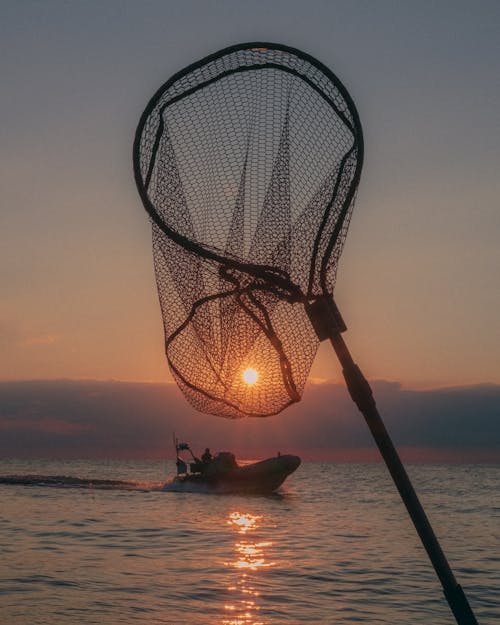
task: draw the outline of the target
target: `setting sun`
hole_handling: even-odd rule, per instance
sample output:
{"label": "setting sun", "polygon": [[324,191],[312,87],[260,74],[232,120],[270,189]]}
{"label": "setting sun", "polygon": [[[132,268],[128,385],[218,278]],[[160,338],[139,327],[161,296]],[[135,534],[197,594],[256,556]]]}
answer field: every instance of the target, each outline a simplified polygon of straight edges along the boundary
{"label": "setting sun", "polygon": [[255,369],[251,368],[247,368],[243,373],[243,378],[247,385],[254,385],[257,381],[259,376],[258,372]]}

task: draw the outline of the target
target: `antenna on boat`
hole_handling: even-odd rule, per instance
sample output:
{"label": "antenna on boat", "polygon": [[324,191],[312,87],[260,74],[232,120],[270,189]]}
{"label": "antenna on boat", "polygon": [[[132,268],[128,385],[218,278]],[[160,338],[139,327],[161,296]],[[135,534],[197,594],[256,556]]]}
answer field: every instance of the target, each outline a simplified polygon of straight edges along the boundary
{"label": "antenna on boat", "polygon": [[439,578],[458,625],[478,625],[466,597],[453,574],[379,414],[369,383],[353,360],[341,334],[347,329],[332,297],[337,267],[347,231],[363,163],[363,134],[356,106],[344,86],[329,69],[308,54],[280,44],[258,42],[233,46],[217,52],[175,74],[154,95],[141,117],[134,143],[134,174],[141,199],[152,221],[155,270],[164,323],[166,355],[172,375],[190,403],[200,411],[230,418],[270,416],[299,401],[320,341],[329,340],[341,364],[349,393],[364,417]]}

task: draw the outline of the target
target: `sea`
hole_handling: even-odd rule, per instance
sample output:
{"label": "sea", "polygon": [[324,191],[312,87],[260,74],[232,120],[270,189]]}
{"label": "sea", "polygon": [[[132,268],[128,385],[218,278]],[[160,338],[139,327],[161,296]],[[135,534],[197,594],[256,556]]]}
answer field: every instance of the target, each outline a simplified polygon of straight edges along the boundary
{"label": "sea", "polygon": [[[443,625],[455,623],[431,565],[383,464],[335,464],[304,462],[277,494],[270,496],[217,495],[204,492],[178,492],[164,484],[175,471],[172,461],[57,461],[0,460],[0,621],[1,625],[291,625],[305,623],[335,625],[359,623]],[[480,625],[500,624],[500,466],[409,465],[407,469],[458,581],[463,586]]]}

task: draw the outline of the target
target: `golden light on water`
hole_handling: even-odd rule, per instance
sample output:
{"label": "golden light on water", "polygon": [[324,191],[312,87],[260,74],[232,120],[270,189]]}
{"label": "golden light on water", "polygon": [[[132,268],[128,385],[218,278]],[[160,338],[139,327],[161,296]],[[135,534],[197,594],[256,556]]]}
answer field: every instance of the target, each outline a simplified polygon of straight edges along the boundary
{"label": "golden light on water", "polygon": [[257,603],[260,594],[256,587],[259,583],[259,576],[267,569],[276,565],[277,563],[268,559],[267,549],[272,547],[273,542],[266,540],[262,540],[261,532],[258,532],[259,540],[252,541],[245,538],[248,533],[260,529],[262,516],[237,511],[230,514],[227,523],[241,537],[234,545],[235,557],[233,561],[224,563],[227,567],[236,571],[238,576],[226,589],[236,595],[232,601],[225,603],[224,608],[227,616],[221,620],[221,625],[265,625],[259,613],[261,608]]}
{"label": "golden light on water", "polygon": [[256,543],[247,541],[236,543],[236,548],[239,555],[238,559],[232,564],[235,568],[242,569],[248,569],[252,571],[256,571],[263,568],[268,568],[274,566],[275,562],[266,560],[264,548],[272,546],[272,542],[266,541]]}
{"label": "golden light on water", "polygon": [[244,380],[246,384],[250,385],[250,386],[255,384],[258,380],[259,376],[258,372],[253,368],[249,367],[243,372],[243,380]]}
{"label": "golden light on water", "polygon": [[258,527],[258,521],[262,518],[259,515],[243,514],[239,512],[234,512],[229,515],[228,525],[236,526],[239,533],[245,533]]}

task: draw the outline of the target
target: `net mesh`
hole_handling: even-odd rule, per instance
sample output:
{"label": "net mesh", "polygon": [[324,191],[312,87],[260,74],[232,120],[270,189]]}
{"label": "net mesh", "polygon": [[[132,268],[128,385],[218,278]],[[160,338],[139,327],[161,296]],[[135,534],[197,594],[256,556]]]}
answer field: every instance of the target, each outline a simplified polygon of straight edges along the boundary
{"label": "net mesh", "polygon": [[[282,46],[249,44],[226,49],[180,72],[165,84],[150,101],[138,127],[134,151],[135,176],[142,200],[152,219],[154,260],[159,297],[164,321],[166,355],[173,376],[191,404],[198,410],[231,418],[272,415],[299,400],[319,343],[303,304],[332,293],[337,263],[344,241],[361,166],[362,137],[356,110],[343,86],[329,70],[307,55]],[[248,381],[247,368],[257,373],[257,380]]]}

